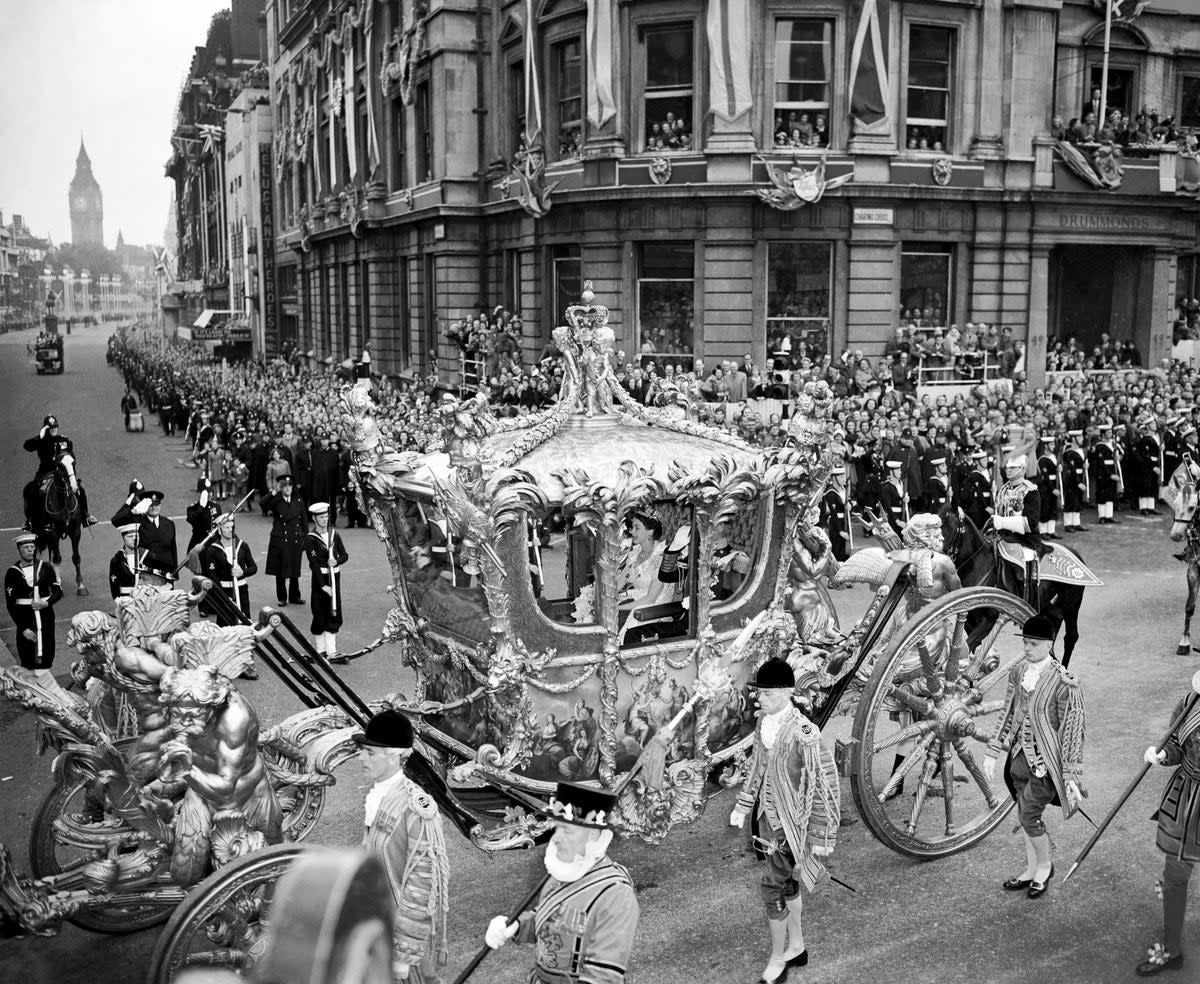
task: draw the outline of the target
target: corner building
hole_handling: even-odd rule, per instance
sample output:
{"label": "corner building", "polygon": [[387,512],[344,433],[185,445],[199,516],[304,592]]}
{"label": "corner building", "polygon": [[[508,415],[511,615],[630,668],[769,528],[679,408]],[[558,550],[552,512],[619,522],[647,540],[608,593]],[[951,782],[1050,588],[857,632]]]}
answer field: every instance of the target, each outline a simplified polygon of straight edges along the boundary
{"label": "corner building", "polygon": [[[1147,365],[1169,354],[1178,299],[1200,295],[1196,218],[1197,163],[1172,145],[1126,151],[1119,188],[1097,189],[1067,167],[1049,134],[1053,117],[1078,117],[1103,69],[1104,8],[1060,0],[957,0],[863,4],[815,0],[410,0],[268,0],[267,13],[278,191],[276,232],[280,341],[341,360],[369,343],[379,370],[458,366],[444,328],[482,305],[506,304],[525,318],[527,353],[537,355],[587,278],[610,311],[619,350],[676,361],[767,356],[787,339],[815,351],[880,353],[906,311],[936,323],[999,322],[1025,340],[1031,379],[1039,382],[1048,340],[1073,334],[1087,346],[1103,331],[1134,341]],[[1200,128],[1200,19],[1172,11],[1166,1],[1112,26],[1108,103],[1131,117],[1144,107]],[[549,208],[523,181],[522,137],[540,133]]]}

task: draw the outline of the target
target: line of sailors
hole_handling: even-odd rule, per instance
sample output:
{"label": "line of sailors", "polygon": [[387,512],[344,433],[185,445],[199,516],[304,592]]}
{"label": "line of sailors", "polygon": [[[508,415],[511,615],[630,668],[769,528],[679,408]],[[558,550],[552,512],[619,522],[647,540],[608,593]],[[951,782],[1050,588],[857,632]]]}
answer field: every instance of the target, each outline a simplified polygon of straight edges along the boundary
{"label": "line of sailors", "polygon": [[[1128,450],[1115,438],[1111,423],[1098,424],[1098,437],[1089,449],[1084,447],[1082,430],[1067,431],[1061,443],[1051,436],[1038,439],[1037,474],[1030,479],[1038,486],[1041,501],[1038,532],[1045,539],[1060,539],[1057,516],[1061,510],[1064,532],[1083,532],[1082,510],[1094,501],[1100,525],[1120,524],[1114,515],[1117,502],[1127,493],[1143,516],[1156,515],[1155,502],[1162,497],[1168,481],[1187,453],[1199,463],[1197,429],[1180,418],[1171,421],[1161,440],[1151,417],[1138,420],[1139,435]],[[1003,480],[987,451],[974,447],[952,467],[945,455],[928,457],[925,463],[928,473],[919,496],[911,495],[911,464],[898,456],[885,461],[886,476],[877,490],[879,508],[897,534],[917,512],[937,513],[948,505],[959,508],[980,528],[995,511],[995,496]],[[854,549],[845,466],[836,466],[821,503],[821,519],[840,561]],[[1000,447],[1000,461],[1006,461],[1015,452],[1012,444]]]}
{"label": "line of sailors", "polygon": [[[173,521],[161,515],[163,492],[147,490],[136,480],[130,484],[129,496],[111,520],[122,538],[122,545],[109,562],[109,585],[113,599],[130,596],[142,581],[158,585],[173,583],[183,565],[218,584],[244,617],[253,622],[248,582],[259,570],[248,544],[237,535],[235,513],[225,512],[209,497],[210,487],[207,478],[198,482],[199,500],[188,508],[187,519],[193,528],[184,564],[178,562]],[[337,634],[343,623],[341,572],[349,557],[340,536],[329,524],[330,505],[322,502],[307,507],[314,527],[306,532],[301,547],[310,567],[312,620],[310,628],[316,650],[335,662],[347,662],[337,651]],[[199,613],[214,617],[219,625],[233,624],[231,619],[203,601]]]}

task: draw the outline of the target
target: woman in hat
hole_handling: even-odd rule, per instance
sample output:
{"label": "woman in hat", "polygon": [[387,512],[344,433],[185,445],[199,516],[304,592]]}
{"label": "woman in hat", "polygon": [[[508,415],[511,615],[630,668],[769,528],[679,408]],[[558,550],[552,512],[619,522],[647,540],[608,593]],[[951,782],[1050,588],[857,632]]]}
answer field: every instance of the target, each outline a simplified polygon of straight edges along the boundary
{"label": "woman in hat", "polygon": [[585,984],[625,984],[640,913],[634,887],[626,869],[609,858],[606,851],[613,837],[608,821],[617,801],[612,792],[560,781],[548,806],[557,827],[546,849],[544,864],[549,874],[535,907],[522,913],[511,925],[504,914],[493,917],[485,934],[485,943],[495,950],[514,938],[520,943],[537,943],[536,966],[529,980]]}
{"label": "woman in hat", "polygon": [[1037,614],[1023,623],[1022,634],[1025,658],[1010,670],[1004,708],[984,761],[984,772],[988,782],[994,782],[998,755],[1006,754],[1003,776],[1017,804],[1019,822],[1024,834],[1027,864],[1020,874],[1002,883],[1007,891],[1025,891],[1032,900],[1043,895],[1054,872],[1043,815],[1046,806],[1063,804],[1064,818],[1069,818],[1080,805],[1082,795],[1083,751],[1085,726],[1084,703],[1078,680],[1052,656],[1054,626],[1048,618]]}
{"label": "woman in hat", "polygon": [[299,579],[307,529],[307,518],[304,503],[293,495],[293,484],[290,474],[279,477],[279,490],[266,496],[262,502],[263,512],[273,518],[266,563],[266,574],[275,576],[277,600],[280,605],[304,603],[300,593]]}
{"label": "woman in hat", "polygon": [[314,637],[317,652],[324,654],[333,662],[345,663],[347,658],[338,656],[336,636],[343,622],[341,582],[341,568],[349,559],[340,536],[330,525],[330,504],[318,501],[309,508],[314,527],[304,540],[304,552],[307,557],[311,574],[310,603],[313,617],[310,629]]}
{"label": "woman in hat", "polygon": [[389,709],[377,713],[353,739],[359,747],[359,759],[372,785],[366,795],[362,846],[381,860],[395,906],[395,919],[392,929],[392,965],[395,978],[417,983],[436,981],[447,960],[446,932],[449,897],[449,864],[437,802],[407,777],[404,770],[414,746],[414,728],[403,712]]}
{"label": "woman in hat", "polygon": [[14,538],[18,553],[18,561],[7,569],[4,582],[5,600],[8,613],[16,628],[17,655],[22,667],[33,672],[45,684],[57,687],[50,672],[55,653],[54,615],[53,607],[63,596],[61,584],[54,566],[38,559],[36,534],[23,532]]}
{"label": "woman in hat", "polygon": [[820,730],[793,704],[796,680],[792,668],[784,659],[770,658],[759,667],[754,680],[759,712],[749,772],[730,817],[730,826],[743,827],[752,810],[757,810],[758,828],[764,835],[756,841],[766,857],[768,867],[761,880],[761,895],[765,903],[772,948],[759,984],[773,984],[786,980],[790,968],[807,965],[808,957],[802,929],[802,888],[811,893],[829,878],[822,860],[833,853],[840,817],[840,788],[833,756],[822,746]]}

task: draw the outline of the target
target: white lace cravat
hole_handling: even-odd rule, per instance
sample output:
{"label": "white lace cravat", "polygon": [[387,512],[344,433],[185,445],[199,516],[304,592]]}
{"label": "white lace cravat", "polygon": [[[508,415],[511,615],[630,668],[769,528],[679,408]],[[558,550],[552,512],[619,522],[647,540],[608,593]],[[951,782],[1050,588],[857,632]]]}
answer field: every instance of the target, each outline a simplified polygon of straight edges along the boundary
{"label": "white lace cravat", "polygon": [[772,749],[784,722],[784,718],[787,712],[787,707],[780,711],[773,714],[764,715],[762,720],[761,737],[765,748]]}
{"label": "white lace cravat", "polygon": [[367,828],[372,825],[385,796],[405,778],[402,770],[390,777],[374,784],[366,794],[364,808],[365,817],[364,824]]}
{"label": "white lace cravat", "polygon": [[1027,693],[1032,693],[1036,686],[1044,666],[1051,661],[1047,658],[1035,663],[1026,662],[1026,667],[1021,682],[1022,689]]}

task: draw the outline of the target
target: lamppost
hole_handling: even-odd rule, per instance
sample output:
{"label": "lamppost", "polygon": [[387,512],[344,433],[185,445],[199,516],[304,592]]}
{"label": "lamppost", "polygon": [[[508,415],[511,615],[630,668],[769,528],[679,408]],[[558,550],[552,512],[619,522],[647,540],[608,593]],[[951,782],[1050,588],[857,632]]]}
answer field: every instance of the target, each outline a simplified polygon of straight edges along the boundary
{"label": "lamppost", "polygon": [[[89,286],[92,278],[89,270],[85,269],[81,273],[80,278],[82,286],[83,306],[84,315],[90,313],[91,301]],[[70,334],[70,321],[68,325],[67,333]]]}

